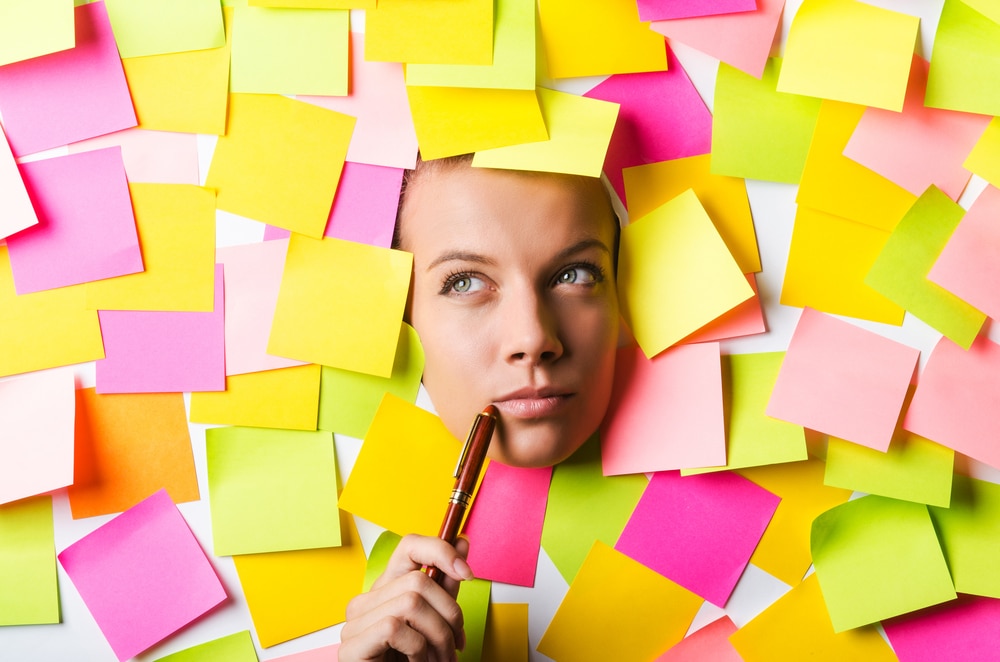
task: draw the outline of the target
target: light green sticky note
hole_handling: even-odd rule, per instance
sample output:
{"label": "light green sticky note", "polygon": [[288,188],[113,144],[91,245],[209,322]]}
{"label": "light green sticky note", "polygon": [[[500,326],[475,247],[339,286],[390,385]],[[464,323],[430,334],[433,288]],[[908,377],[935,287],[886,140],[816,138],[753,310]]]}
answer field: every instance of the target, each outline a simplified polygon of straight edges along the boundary
{"label": "light green sticky note", "polygon": [[349,31],[349,10],[294,9],[259,7],[236,7],[234,11],[231,74],[231,92],[341,96],[348,95]]}
{"label": "light green sticky note", "polygon": [[727,465],[720,467],[681,470],[682,475],[686,475],[806,460],[808,456],[804,430],[801,426],[767,416],[765,413],[785,352],[722,355],[723,387],[727,394]]}
{"label": "light green sticky note", "polygon": [[403,536],[387,530],[382,532],[374,544],[368,557],[363,584],[363,592],[369,591],[375,582],[384,572],[391,556]]}
{"label": "light green sticky note", "polygon": [[249,631],[241,631],[191,647],[157,659],[156,662],[257,662],[258,657]]}
{"label": "light green sticky note", "polygon": [[814,521],[811,532],[811,553],[821,589],[835,632],[840,632],[955,599],[956,593],[926,505],[878,496],[865,496],[835,507],[818,516]]}
{"label": "light green sticky note", "polygon": [[54,528],[51,497],[46,495],[14,502],[0,506],[0,625],[54,624],[60,622],[60,611],[55,550]]}
{"label": "light green sticky note", "polygon": [[954,451],[915,434],[899,431],[893,438],[886,453],[831,436],[828,441],[824,483],[831,486],[948,508],[950,502],[954,467]]}
{"label": "light green sticky note", "polygon": [[538,87],[537,93],[543,119],[549,134],[548,140],[518,144],[477,151],[473,159],[472,166],[481,167],[566,173],[594,177],[600,176],[619,110],[619,104]]}
{"label": "light green sticky note", "polygon": [[278,429],[230,427],[206,430],[208,479],[215,554],[219,556],[340,546],[341,542],[339,513],[337,506],[337,468],[332,434],[324,431],[298,431]]}
{"label": "light green sticky note", "polygon": [[144,0],[140,3],[133,0],[104,0],[121,57],[126,58],[216,48],[225,45],[226,39],[221,7],[218,0]]}
{"label": "light green sticky note", "polygon": [[474,579],[467,581],[463,581],[460,585],[457,601],[463,612],[466,638],[466,647],[458,653],[458,662],[479,662],[482,656],[483,646],[492,582],[480,579]]}
{"label": "light green sticky note", "polygon": [[753,77],[725,63],[720,63],[715,85],[712,140],[711,172],[716,174],[788,183],[799,183],[820,109],[821,99],[777,91],[776,86],[781,67],[781,58],[770,58],[760,79]]}
{"label": "light green sticky note", "polygon": [[1000,546],[1000,485],[956,474],[949,508],[931,507],[930,512],[938,532],[956,591],[1000,599],[1000,566],[996,559],[997,550]]}
{"label": "light green sticky note", "polygon": [[945,0],[935,36],[924,101],[925,106],[990,115],[1000,115],[1000,85],[995,84],[1000,77],[1000,25],[960,0]]}
{"label": "light green sticky note", "polygon": [[426,86],[521,89],[534,89],[536,78],[535,4],[534,0],[497,0],[494,21],[494,45],[492,65],[457,64],[410,64],[405,67],[406,85]]}
{"label": "light green sticky note", "polygon": [[602,472],[600,444],[596,434],[568,459],[555,466],[552,475],[542,531],[541,544],[567,582],[571,583],[597,539],[612,547],[617,540],[648,483],[642,474],[631,474],[605,477]]}
{"label": "light green sticky note", "polygon": [[864,280],[866,284],[922,320],[960,346],[968,350],[986,319],[984,314],[945,289],[927,279],[929,271],[964,215],[964,210],[939,189],[932,184],[902,218],[888,239]]}
{"label": "light green sticky note", "polygon": [[0,5],[0,66],[75,47],[75,31],[74,4],[72,0],[4,0]]}
{"label": "light green sticky note", "polygon": [[388,378],[326,366],[322,367],[318,428],[360,439],[364,438],[385,393],[389,392],[411,403],[416,400],[424,365],[424,353],[416,332],[408,325],[403,322],[391,374]]}

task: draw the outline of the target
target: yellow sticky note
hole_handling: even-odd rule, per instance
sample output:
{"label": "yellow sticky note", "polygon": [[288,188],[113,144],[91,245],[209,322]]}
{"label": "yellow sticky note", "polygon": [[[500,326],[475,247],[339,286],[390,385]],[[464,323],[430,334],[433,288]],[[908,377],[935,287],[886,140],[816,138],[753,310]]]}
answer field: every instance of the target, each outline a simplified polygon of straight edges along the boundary
{"label": "yellow sticky note", "polygon": [[130,0],[104,0],[121,57],[137,57],[222,47],[226,41],[220,4],[214,0],[147,0],[141,3]]}
{"label": "yellow sticky note", "polygon": [[635,0],[540,0],[538,4],[540,31],[549,78],[561,78],[668,70],[664,37],[649,29],[649,24],[640,21]]}
{"label": "yellow sticky note", "polygon": [[226,380],[226,390],[217,392],[197,392],[191,394],[190,415],[191,422],[212,424],[311,430],[317,429],[317,418],[321,369],[319,365],[310,364],[301,366],[228,376]]}
{"label": "yellow sticky note", "polygon": [[341,495],[339,505],[343,509],[401,535],[410,533],[437,535],[454,482],[453,472],[462,445],[444,426],[438,417],[390,394],[386,394],[364,440],[361,450]]}
{"label": "yellow sticky note", "polygon": [[855,0],[805,0],[795,15],[788,35],[783,64],[778,81],[778,91],[818,97],[898,111],[902,110],[919,24],[919,17],[888,10]]}
{"label": "yellow sticky note", "polygon": [[963,165],[967,169],[985,179],[996,187],[1000,187],[1000,117],[994,117],[970,153]]}
{"label": "yellow sticky note", "polygon": [[493,0],[381,0],[374,11],[367,11],[365,19],[365,60],[428,64],[451,64],[490,65],[493,60],[493,41],[494,29]]}
{"label": "yellow sticky note", "polygon": [[355,118],[311,104],[277,95],[233,94],[231,98],[228,133],[218,139],[205,185],[219,190],[217,208],[318,239],[323,236],[355,123]]}
{"label": "yellow sticky note", "polygon": [[290,238],[282,280],[267,349],[270,354],[385,377],[391,376],[410,279],[412,257],[411,253],[331,238],[318,240],[293,234]]}
{"label": "yellow sticky note", "polygon": [[406,89],[421,154],[424,159],[432,159],[522,143],[548,140],[548,135],[538,98],[534,90],[479,89],[417,86]]}
{"label": "yellow sticky note", "polygon": [[681,640],[703,602],[700,597],[599,541],[594,543],[590,553],[574,579],[538,646],[538,651],[556,660],[572,660],[576,662],[619,660],[650,660]]}
{"label": "yellow sticky note", "polygon": [[0,4],[0,66],[75,47],[75,25],[74,4],[72,0],[6,0]]}
{"label": "yellow sticky note", "polygon": [[785,275],[779,303],[795,307],[809,307],[829,313],[850,316],[888,324],[901,325],[904,317],[904,309],[863,282],[890,235],[888,231],[821,212],[799,205],[796,212]]}
{"label": "yellow sticky note", "polygon": [[544,120],[549,136],[548,140],[478,151],[473,158],[473,166],[480,167],[567,173],[593,177],[600,177],[608,148],[618,115],[619,104],[563,92],[539,88],[537,94]]}
{"label": "yellow sticky note", "polygon": [[85,284],[88,307],[107,310],[145,310],[211,312],[214,305],[215,225],[215,196],[212,190],[199,186],[176,184],[131,184],[130,188],[138,233],[145,267],[144,272]]}
{"label": "yellow sticky note", "polygon": [[627,225],[622,231],[618,271],[618,286],[623,317],[646,356],[652,357],[753,296],[753,290],[693,190],[688,190]]}
{"label": "yellow sticky note", "polygon": [[0,347],[4,348],[0,355],[0,376],[5,376],[104,358],[104,348],[97,312],[85,307],[85,292],[81,287],[59,288],[17,296],[6,245],[0,245]]}
{"label": "yellow sticky note", "polygon": [[755,229],[747,195],[745,181],[741,178],[714,174],[710,171],[711,155],[701,155],[627,168],[622,171],[630,215],[635,218],[641,217],[690,188],[694,191],[719,232],[743,273],[755,273],[761,271],[761,265]]}
{"label": "yellow sticky note", "polygon": [[482,656],[482,662],[529,662],[528,612],[529,604],[511,603],[491,603],[488,611]]}

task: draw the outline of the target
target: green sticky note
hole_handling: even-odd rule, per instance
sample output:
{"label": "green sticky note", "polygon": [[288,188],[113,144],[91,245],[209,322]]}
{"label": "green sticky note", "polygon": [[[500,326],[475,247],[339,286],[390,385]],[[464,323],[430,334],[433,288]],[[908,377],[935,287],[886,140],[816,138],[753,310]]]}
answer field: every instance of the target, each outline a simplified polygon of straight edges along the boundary
{"label": "green sticky note", "polygon": [[75,23],[74,4],[72,0],[4,0],[0,5],[0,66],[75,47]]}
{"label": "green sticky note", "polygon": [[206,446],[210,503],[215,554],[219,556],[339,546],[341,542],[337,495],[338,477],[332,434],[324,431],[300,431],[277,429],[230,427],[206,430]]}
{"label": "green sticky note", "polygon": [[681,470],[681,474],[686,475],[806,460],[808,456],[804,430],[801,426],[767,416],[765,412],[784,357],[784,352],[722,355],[723,388],[727,396],[727,465],[720,467]]}
{"label": "green sticky note", "polygon": [[51,496],[40,496],[11,503],[0,506],[0,625],[54,624],[60,622],[60,610],[56,564],[53,515]]}
{"label": "green sticky note", "polygon": [[813,522],[810,545],[816,573],[835,632],[840,632],[955,599],[956,593],[926,505],[876,496],[865,496],[835,507],[818,516]]}
{"label": "green sticky note", "polygon": [[104,0],[121,57],[126,58],[216,48],[225,45],[226,40],[221,7],[217,0],[145,0],[139,3],[132,0]]}
{"label": "green sticky note", "polygon": [[985,321],[985,315],[943,288],[927,279],[929,271],[964,215],[964,210],[933,184],[913,205],[896,226],[863,282],[922,320],[960,346],[968,350]]}
{"label": "green sticky note", "polygon": [[466,645],[463,651],[458,652],[458,662],[479,662],[482,656],[483,646],[492,582],[480,579],[474,579],[467,581],[463,581],[460,585],[457,601],[463,612],[466,637]]}
{"label": "green sticky note", "polygon": [[926,106],[989,115],[1000,115],[1000,87],[995,83],[1000,77],[1000,25],[960,0],[945,0],[935,36],[924,102]]}
{"label": "green sticky note", "polygon": [[781,58],[770,58],[759,80],[725,63],[720,63],[716,80],[713,118],[711,172],[716,174],[788,183],[798,183],[804,168],[821,103],[821,99],[777,91],[776,86],[781,67]]}
{"label": "green sticky note", "polygon": [[600,442],[596,435],[590,439],[571,457],[554,467],[551,480],[541,539],[542,546],[567,582],[571,582],[592,548],[595,540],[599,540],[610,546],[615,544],[649,481],[642,475],[638,474],[605,477],[602,473]]}
{"label": "green sticky note", "polygon": [[343,96],[348,95],[349,31],[349,10],[294,9],[259,7],[236,7],[234,11],[230,92]]}
{"label": "green sticky note", "polygon": [[363,584],[363,592],[369,591],[375,582],[384,572],[392,554],[402,538],[399,534],[386,530],[381,533],[368,556]]}
{"label": "green sticky note", "polygon": [[416,400],[424,365],[424,353],[416,332],[408,325],[403,322],[391,374],[388,378],[326,366],[322,368],[318,428],[360,439],[364,438],[385,393],[389,392],[404,400],[412,403]]}
{"label": "green sticky note", "polygon": [[249,631],[242,631],[191,647],[157,659],[156,662],[257,662],[258,657]]}
{"label": "green sticky note", "polygon": [[824,483],[831,486],[948,508],[951,496],[954,465],[954,451],[915,434],[900,430],[893,438],[886,453],[844,440],[831,437],[828,441]]}
{"label": "green sticky note", "polygon": [[949,508],[931,507],[930,512],[937,529],[956,591],[1000,599],[1000,567],[996,560],[996,552],[1000,545],[1000,485],[956,474]]}

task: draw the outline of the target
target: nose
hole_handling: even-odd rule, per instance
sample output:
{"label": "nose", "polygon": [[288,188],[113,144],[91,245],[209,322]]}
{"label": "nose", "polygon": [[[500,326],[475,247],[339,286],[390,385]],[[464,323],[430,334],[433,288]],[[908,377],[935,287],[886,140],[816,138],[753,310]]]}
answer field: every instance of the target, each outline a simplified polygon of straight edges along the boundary
{"label": "nose", "polygon": [[564,348],[560,338],[558,317],[551,304],[544,295],[533,290],[522,290],[515,292],[508,292],[502,309],[504,332],[504,340],[503,353],[509,363],[533,366],[553,362],[563,356]]}

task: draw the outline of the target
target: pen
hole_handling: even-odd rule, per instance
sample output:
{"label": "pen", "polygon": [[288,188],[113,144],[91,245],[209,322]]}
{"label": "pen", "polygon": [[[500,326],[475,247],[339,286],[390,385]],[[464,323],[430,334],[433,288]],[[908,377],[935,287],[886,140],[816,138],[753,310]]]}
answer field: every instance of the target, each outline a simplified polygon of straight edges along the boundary
{"label": "pen", "polygon": [[[472,495],[482,470],[498,416],[498,409],[493,405],[489,405],[476,416],[454,471],[455,483],[438,537],[453,545],[457,540],[464,516],[472,500]],[[435,567],[428,567],[426,570],[429,577],[439,584],[443,581],[445,573]]]}

